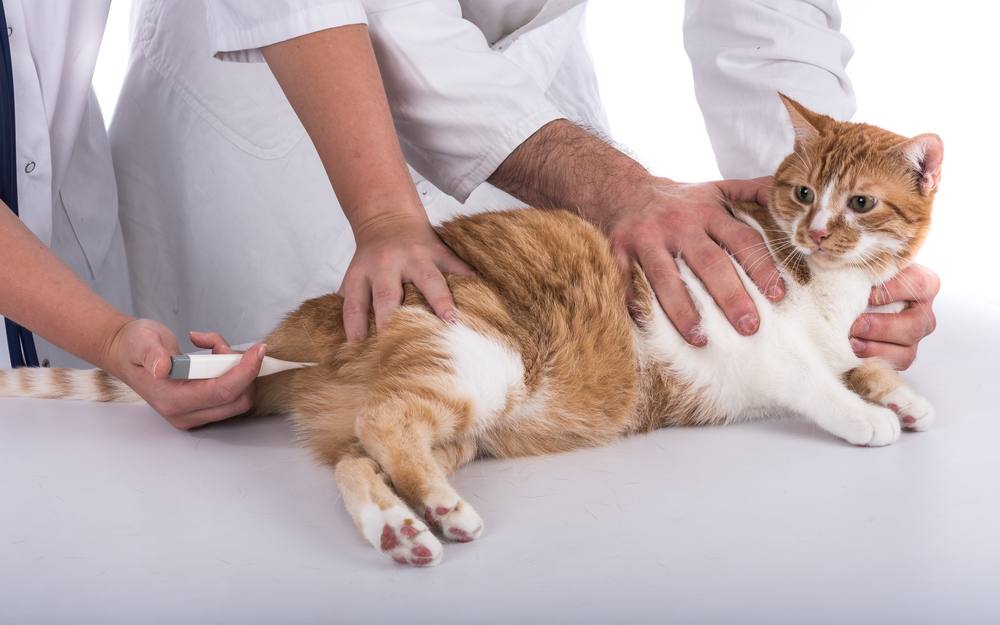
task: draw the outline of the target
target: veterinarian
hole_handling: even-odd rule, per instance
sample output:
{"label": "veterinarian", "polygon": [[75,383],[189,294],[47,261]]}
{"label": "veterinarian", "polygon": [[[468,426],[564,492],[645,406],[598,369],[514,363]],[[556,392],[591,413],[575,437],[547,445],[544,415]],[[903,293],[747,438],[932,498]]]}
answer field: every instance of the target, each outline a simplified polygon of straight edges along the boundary
{"label": "veterinarian", "polygon": [[[250,385],[260,367],[265,347],[255,344],[236,368],[217,380],[182,382],[167,380],[171,355],[180,352],[174,333],[156,321],[132,318],[127,264],[118,215],[118,200],[109,142],[91,81],[110,0],[1,0],[0,114],[2,125],[0,239],[4,260],[0,273],[0,306],[6,339],[0,366],[101,366],[129,384],[176,427],[188,428],[242,413],[250,406]],[[200,28],[239,60],[255,55],[265,56],[312,135],[347,210],[358,223],[380,220],[379,209],[424,214],[398,145],[360,5],[349,0],[327,0],[320,5],[292,0],[209,0],[209,15],[200,14]],[[468,271],[427,228],[428,247],[438,248],[437,260],[448,272]],[[422,285],[444,317],[454,308],[444,282]],[[197,347],[230,353],[229,345],[217,333],[192,333],[189,340]],[[269,251],[246,240],[229,251],[234,256],[267,258]],[[150,183],[159,173],[129,169],[127,188]],[[208,222],[201,225],[216,232],[222,222]],[[210,212],[219,204],[209,198],[203,206]],[[209,299],[215,289],[210,287],[196,296]],[[236,309],[243,307],[243,297],[229,302]],[[171,200],[184,183],[175,180]],[[184,259],[159,259],[168,264],[184,263]],[[157,255],[157,247],[136,253]],[[326,63],[329,58],[339,59],[336,68]],[[154,236],[174,236],[167,229]],[[161,288],[155,281],[143,287]],[[204,190],[187,189],[194,196]]]}
{"label": "veterinarian", "polygon": [[[756,332],[759,316],[721,249],[744,250],[761,239],[718,207],[717,192],[763,201],[768,179],[685,185],[654,176],[597,136],[608,131],[583,33],[583,0],[437,0],[431,1],[371,0],[364,3],[398,132],[426,213],[418,216],[386,206],[355,243],[358,225],[342,211],[323,166],[323,146],[312,142],[265,65],[252,63],[235,68],[216,59],[261,60],[253,51],[229,49],[266,44],[266,37],[230,42],[206,30],[202,0],[170,0],[136,5],[145,28],[134,48],[122,99],[139,105],[121,108],[110,130],[122,195],[123,222],[138,310],[179,332],[188,327],[217,327],[237,343],[261,337],[304,298],[340,289],[346,300],[345,326],[351,339],[365,336],[369,309],[381,325],[400,303],[403,282],[414,281],[413,266],[424,283],[439,285],[450,261],[427,235],[429,224],[463,213],[522,205],[575,207],[606,229],[624,266],[635,259],[643,265],[668,316],[693,345],[707,340],[696,331],[698,316],[678,276],[674,256],[680,254],[696,271],[737,329],[746,335]],[[792,145],[785,114],[774,92],[780,90],[838,119],[850,118],[856,106],[845,68],[853,48],[839,31],[840,15],[834,0],[786,0],[766,6],[747,0],[688,0],[684,28],[698,98],[722,173],[729,179],[754,179],[771,173]],[[887,288],[892,298],[914,300],[902,315],[863,315],[851,338],[860,356],[882,356],[902,368],[912,363],[918,341],[928,332],[937,280],[929,271],[916,266]],[[784,295],[771,266],[737,254],[763,292],[776,301]]]}

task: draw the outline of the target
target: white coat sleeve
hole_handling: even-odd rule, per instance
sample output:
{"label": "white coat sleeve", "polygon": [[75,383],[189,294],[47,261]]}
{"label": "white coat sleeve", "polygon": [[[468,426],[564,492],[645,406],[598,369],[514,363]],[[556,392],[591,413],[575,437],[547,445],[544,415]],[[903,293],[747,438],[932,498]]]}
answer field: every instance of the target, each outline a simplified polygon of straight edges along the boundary
{"label": "white coat sleeve", "polygon": [[852,86],[846,73],[846,66],[853,53],[852,45],[840,32],[840,13],[835,0],[687,0],[684,27],[685,48],[691,61],[696,93],[721,173],[727,178],[749,178],[771,174],[791,150],[793,137],[786,112],[777,95],[779,91],[817,111],[839,119],[850,119],[856,108]]}
{"label": "white coat sleeve", "polygon": [[426,0],[419,2],[401,3],[383,2],[381,10],[371,10],[377,2],[369,1],[369,26],[402,148],[411,166],[441,190],[462,202],[489,177],[510,153],[545,124],[565,116],[547,97],[543,89],[533,77],[505,55],[491,48],[480,29],[463,18],[459,3],[454,0]]}
{"label": "white coat sleeve", "polygon": [[210,45],[214,56],[222,60],[246,62],[263,62],[262,47],[325,29],[354,24],[363,24],[367,22],[364,7],[360,0],[203,0],[206,6]]}

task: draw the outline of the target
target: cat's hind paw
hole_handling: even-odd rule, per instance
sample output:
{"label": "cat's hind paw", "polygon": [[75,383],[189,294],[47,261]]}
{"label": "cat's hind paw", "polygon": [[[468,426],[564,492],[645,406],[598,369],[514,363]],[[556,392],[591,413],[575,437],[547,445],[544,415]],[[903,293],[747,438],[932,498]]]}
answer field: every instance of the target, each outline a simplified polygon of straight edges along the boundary
{"label": "cat's hind paw", "polygon": [[425,518],[433,527],[437,528],[445,539],[460,542],[469,542],[480,537],[483,531],[483,522],[481,518],[471,505],[460,498],[457,503],[450,505],[434,504],[428,503],[425,508]]}
{"label": "cat's hind paw", "polygon": [[373,510],[368,510],[363,521],[363,529],[366,539],[375,547],[398,563],[421,567],[434,566],[440,563],[443,553],[443,546],[423,522],[406,507],[397,505],[381,510],[372,505]]}
{"label": "cat's hind paw", "polygon": [[916,431],[923,431],[929,428],[934,421],[935,415],[933,407],[928,400],[918,395],[906,386],[901,386],[888,394],[883,398],[882,403],[897,414],[902,427],[907,430]]}

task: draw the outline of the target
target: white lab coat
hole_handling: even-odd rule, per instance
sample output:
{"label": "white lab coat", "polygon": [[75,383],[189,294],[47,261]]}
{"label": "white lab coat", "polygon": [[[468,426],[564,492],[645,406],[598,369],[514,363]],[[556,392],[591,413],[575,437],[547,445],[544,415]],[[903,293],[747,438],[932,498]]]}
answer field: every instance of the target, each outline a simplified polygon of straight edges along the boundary
{"label": "white lab coat", "polygon": [[[353,237],[313,147],[265,65],[217,61],[260,61],[258,49],[226,50],[206,30],[202,0],[146,0],[140,2],[128,73],[111,131],[134,295],[139,314],[161,320],[181,336],[189,329],[216,329],[238,343],[258,339],[304,298],[338,289],[354,250]],[[563,117],[608,132],[583,31],[583,0],[368,0],[364,5],[396,125],[418,189],[432,222],[457,214],[519,205],[518,201],[483,183],[510,152],[547,122]],[[836,31],[838,18],[834,2],[786,0],[754,17],[775,45],[771,55],[788,54],[788,59],[748,64],[739,84],[728,85],[727,56],[757,45],[759,33],[743,32],[744,24],[706,8],[711,2],[689,2],[686,30],[700,98],[716,98],[728,92],[730,111],[706,106],[706,121],[713,139],[740,105],[767,112],[744,119],[741,137],[784,132],[784,113],[777,106],[768,63],[811,64],[817,56],[784,44],[789,16],[812,25],[811,46],[840,50],[821,59],[838,59],[839,65],[802,67],[801,77],[832,71],[841,77],[851,47]],[[818,109],[847,117],[853,105],[847,78],[827,82],[810,94],[792,84],[786,91]],[[771,162],[758,167],[760,175],[774,168]],[[718,33],[703,23],[703,19],[717,22]],[[798,14],[800,4],[815,8]]]}
{"label": "white lab coat", "polygon": [[[15,96],[17,179],[20,217],[29,229],[100,295],[127,312],[131,309],[124,249],[117,216],[117,197],[108,138],[91,82],[100,42],[105,26],[110,0],[71,2],[64,0],[5,0],[4,7],[10,45]],[[36,345],[40,361],[63,366],[83,366],[84,363],[36,336]],[[0,326],[0,369],[10,366],[4,329]]]}
{"label": "white lab coat", "polygon": [[[124,245],[118,217],[118,198],[109,142],[101,112],[91,84],[99,47],[108,16],[110,0],[5,0],[4,7],[10,45],[15,96],[19,213],[25,225],[97,293],[126,313],[133,310]],[[353,0],[325,0],[321,2],[292,0],[206,0],[209,12],[201,31],[208,34],[222,57],[231,52],[238,58],[244,51],[317,29],[365,21],[363,7]],[[37,352],[44,365],[87,366],[84,362],[60,350],[36,335]],[[1,336],[0,367],[10,367],[5,337]]]}

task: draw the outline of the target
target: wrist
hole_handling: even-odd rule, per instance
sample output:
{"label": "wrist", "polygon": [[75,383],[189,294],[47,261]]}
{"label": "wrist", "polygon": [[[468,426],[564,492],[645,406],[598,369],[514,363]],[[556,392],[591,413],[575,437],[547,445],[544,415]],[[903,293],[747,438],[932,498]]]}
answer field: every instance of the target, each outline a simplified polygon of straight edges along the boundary
{"label": "wrist", "polygon": [[664,195],[670,193],[678,184],[670,179],[654,176],[643,171],[641,175],[637,174],[630,177],[624,182],[601,196],[599,200],[583,210],[584,216],[597,224],[606,224],[615,220],[625,214],[642,209],[652,204],[661,202]]}
{"label": "wrist", "polygon": [[417,231],[431,230],[431,223],[422,208],[415,211],[411,210],[385,210],[377,212],[360,219],[356,218],[350,220],[356,243],[360,245],[369,240],[376,239],[388,233],[395,234]]}
{"label": "wrist", "polygon": [[120,352],[125,330],[130,323],[136,320],[136,318],[116,312],[100,322],[99,334],[103,339],[97,347],[97,353],[90,360],[100,368],[121,379],[120,367],[121,363]]}

